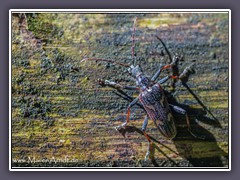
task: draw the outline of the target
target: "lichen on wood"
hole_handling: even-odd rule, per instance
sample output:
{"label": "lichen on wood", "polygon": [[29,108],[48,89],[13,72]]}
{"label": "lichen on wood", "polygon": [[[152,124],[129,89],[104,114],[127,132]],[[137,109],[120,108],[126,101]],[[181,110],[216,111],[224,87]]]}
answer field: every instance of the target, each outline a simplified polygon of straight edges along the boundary
{"label": "lichen on wood", "polygon": [[[12,17],[12,140],[12,167],[27,166],[45,167],[50,166],[79,167],[173,167],[228,167],[229,139],[229,114],[228,110],[229,102],[229,67],[228,14],[218,13],[200,13],[128,14],[87,14],[55,13],[14,13]],[[176,101],[189,111],[193,131],[205,137],[205,141],[194,139],[188,133],[184,117],[176,115],[178,134],[176,138],[172,140],[164,139],[157,130],[152,121],[149,122],[147,132],[155,140],[154,161],[144,160],[148,145],[143,135],[137,132],[127,133],[125,138],[113,128],[125,122],[125,115],[128,102],[115,95],[110,88],[103,88],[98,85],[98,78],[112,80],[125,85],[134,85],[135,83],[124,68],[107,63],[89,62],[79,63],[85,57],[95,57],[109,59],[124,63],[131,63],[131,47],[132,23],[137,14],[138,18],[135,50],[137,63],[141,64],[144,71],[150,76],[163,64],[167,64],[169,60],[167,54],[161,44],[153,34],[160,36],[167,46],[172,55],[178,54],[184,57],[180,64],[180,71],[193,62],[196,64],[195,68],[196,72],[189,80],[188,85],[211,111],[216,117],[218,121],[214,121],[210,115],[205,113],[202,108],[183,86],[179,82],[173,95]],[[133,107],[130,124],[140,130],[144,117],[144,111],[137,107]],[[165,90],[171,92],[171,82],[162,85]],[[129,92],[129,95],[137,97],[138,92]],[[162,76],[171,73],[167,70]]]}

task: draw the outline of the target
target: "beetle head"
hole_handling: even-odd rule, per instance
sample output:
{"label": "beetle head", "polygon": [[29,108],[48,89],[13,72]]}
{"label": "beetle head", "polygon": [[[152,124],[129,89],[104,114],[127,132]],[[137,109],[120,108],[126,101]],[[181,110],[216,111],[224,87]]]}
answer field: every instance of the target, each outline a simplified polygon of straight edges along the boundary
{"label": "beetle head", "polygon": [[128,70],[129,73],[135,78],[141,74],[142,74],[142,70],[140,66],[138,64],[137,66],[131,65],[129,69]]}

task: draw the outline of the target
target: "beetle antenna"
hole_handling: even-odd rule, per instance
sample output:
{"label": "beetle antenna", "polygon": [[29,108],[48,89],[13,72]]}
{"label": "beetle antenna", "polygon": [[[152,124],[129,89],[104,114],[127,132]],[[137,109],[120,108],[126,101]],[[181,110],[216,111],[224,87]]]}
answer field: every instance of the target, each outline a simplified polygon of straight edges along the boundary
{"label": "beetle antenna", "polygon": [[132,40],[132,45],[131,49],[132,53],[132,57],[133,65],[135,65],[135,56],[134,58],[135,52],[134,53],[135,43],[135,31],[136,27],[135,26],[137,20],[137,16],[135,20],[134,19],[133,27]]}
{"label": "beetle antenna", "polygon": [[122,66],[126,67],[130,67],[130,65],[117,62],[116,62],[112,60],[105,59],[99,58],[85,58],[79,62],[88,61],[86,60],[90,61],[88,60],[93,61],[101,61],[108,62]]}
{"label": "beetle antenna", "polygon": [[168,55],[170,60],[170,62],[171,64],[173,60],[171,55],[168,49],[165,44],[162,40],[161,38],[156,35],[155,35],[158,40],[160,41]]}

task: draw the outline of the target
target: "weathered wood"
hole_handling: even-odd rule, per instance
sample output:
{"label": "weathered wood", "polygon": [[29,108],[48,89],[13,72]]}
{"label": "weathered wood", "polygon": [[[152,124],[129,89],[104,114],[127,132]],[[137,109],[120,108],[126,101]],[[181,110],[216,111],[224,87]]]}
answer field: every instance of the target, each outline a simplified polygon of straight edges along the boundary
{"label": "weathered wood", "polygon": [[[178,136],[172,140],[163,139],[150,119],[147,132],[155,140],[154,161],[144,161],[148,144],[140,130],[144,117],[144,112],[138,107],[133,108],[130,126],[133,126],[133,132],[128,132],[124,138],[115,128],[125,120],[125,115],[128,102],[120,98],[109,88],[102,88],[97,83],[98,78],[114,80],[122,84],[135,85],[124,68],[104,63],[85,62],[80,64],[80,60],[86,57],[95,57],[111,59],[124,63],[131,63],[131,27],[135,14],[98,14],[92,15],[70,14],[40,14],[35,17],[27,16],[28,21],[21,19],[20,25],[18,16],[13,16],[12,63],[12,152],[13,166],[77,166],[81,167],[90,166],[106,167],[117,166],[139,167],[144,166],[167,167],[228,167],[229,134],[228,89],[228,59],[228,16],[221,14],[196,14],[180,14],[178,18],[175,14],[140,14],[137,23],[135,52],[137,56],[137,61],[148,75],[153,75],[161,64],[169,63],[169,59],[160,42],[152,35],[156,34],[162,38],[172,55],[176,54],[183,55],[184,60],[179,66],[181,71],[194,60],[196,73],[189,80],[188,85],[217,118],[217,121],[204,112],[202,108],[187,90],[182,85],[178,84],[171,102],[179,104],[189,112],[193,132],[205,137],[205,140],[195,139],[188,133],[184,116],[176,115]],[[171,91],[170,83],[166,83],[164,87],[167,91]],[[138,92],[127,92],[131,95],[137,97]],[[162,76],[171,73],[167,70]],[[41,28],[46,28],[42,33]]]}

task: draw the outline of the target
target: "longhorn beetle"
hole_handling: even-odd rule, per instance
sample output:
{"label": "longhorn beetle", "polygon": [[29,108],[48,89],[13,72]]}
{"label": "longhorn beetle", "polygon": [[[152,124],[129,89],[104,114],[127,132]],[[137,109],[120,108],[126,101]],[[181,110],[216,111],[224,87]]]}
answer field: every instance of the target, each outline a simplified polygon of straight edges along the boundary
{"label": "longhorn beetle", "polygon": [[[180,75],[169,75],[163,78],[158,81],[156,81],[160,74],[164,69],[173,68],[178,62],[179,58],[175,58],[170,64],[160,67],[158,71],[155,73],[151,79],[146,76],[139,65],[136,64],[134,59],[135,35],[135,26],[137,18],[136,18],[133,24],[132,43],[132,49],[131,47],[133,65],[130,65],[121,63],[106,59],[98,58],[86,58],[81,61],[101,61],[105,62],[112,63],[128,68],[129,73],[136,81],[136,86],[123,86],[117,83],[112,81],[99,79],[99,84],[103,86],[108,86],[118,90],[126,100],[133,99],[127,108],[126,121],[121,125],[116,128],[119,130],[126,127],[126,126],[130,121],[130,110],[134,105],[138,105],[145,110],[146,114],[142,127],[142,131],[144,135],[149,143],[147,152],[146,157],[147,158],[151,152],[152,146],[152,142],[149,136],[146,132],[146,128],[148,123],[149,118],[153,120],[155,125],[162,135],[168,139],[172,139],[176,136],[177,132],[175,122],[172,111],[185,115],[187,124],[188,130],[193,137],[197,137],[191,130],[189,118],[187,112],[183,109],[179,107],[168,103],[166,96],[164,95],[164,91],[161,85],[170,79],[180,80],[186,84],[190,75],[195,71],[192,68],[192,64],[186,68]],[[137,90],[140,92],[138,97],[134,99],[122,91],[123,89],[130,90]],[[166,50],[166,47],[160,38],[157,35],[157,37],[162,43]]]}

